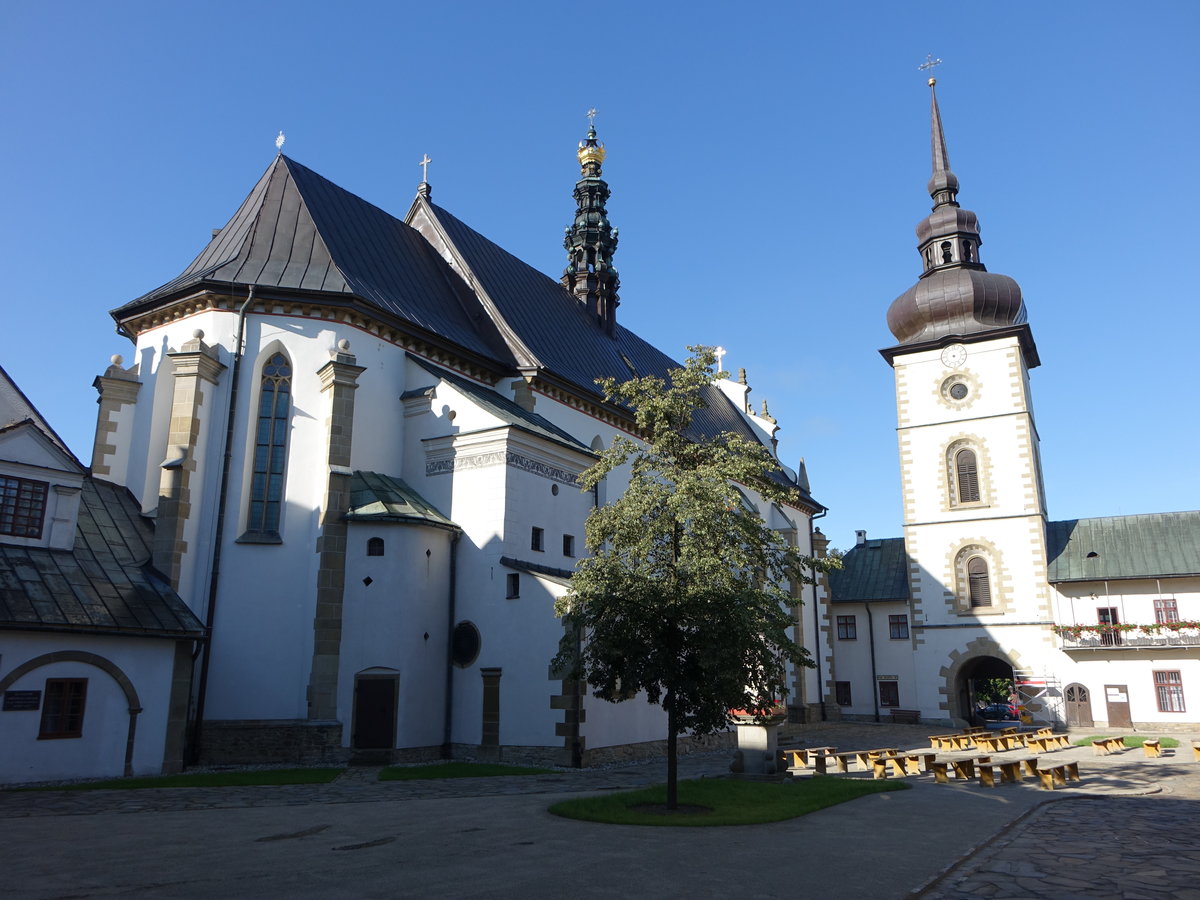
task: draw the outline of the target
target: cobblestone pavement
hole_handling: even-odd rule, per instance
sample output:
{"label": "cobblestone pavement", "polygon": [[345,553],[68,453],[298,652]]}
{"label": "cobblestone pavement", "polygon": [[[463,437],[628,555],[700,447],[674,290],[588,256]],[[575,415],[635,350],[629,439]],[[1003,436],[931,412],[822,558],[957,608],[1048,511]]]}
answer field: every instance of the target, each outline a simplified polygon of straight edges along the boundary
{"label": "cobblestone pavement", "polygon": [[[1078,761],[1083,779],[1066,790],[1042,791],[1033,780],[987,788],[974,781],[937,785],[927,776],[912,778],[914,806],[927,818],[941,808],[950,817],[971,809],[976,827],[984,815],[986,827],[970,839],[976,846],[954,862],[967,844],[926,869],[923,884],[900,884],[892,871],[880,871],[880,896],[920,896],[929,898],[1108,897],[1133,898],[1200,898],[1200,845],[1195,825],[1200,818],[1200,762],[1193,761],[1188,736],[1180,736],[1180,747],[1152,760],[1135,749],[1097,758],[1090,748],[1071,748],[1044,755],[1044,762]],[[110,815],[313,806],[311,816],[323,804],[385,803],[495,797],[497,805],[529,795],[628,789],[664,781],[665,761],[658,760],[582,770],[562,770],[550,775],[379,783],[376,768],[351,768],[331,784],[235,788],[24,792],[0,791],[0,819],[27,819],[31,825],[43,817],[95,817],[98,823]],[[810,746],[833,745],[845,750],[892,746],[905,749],[928,748],[927,735],[944,729],[916,726],[838,724],[794,728],[794,742]],[[729,767],[730,751],[687,754],[679,759],[681,778],[724,775]],[[796,854],[797,847],[772,845],[790,832],[777,826],[757,826],[756,844],[771,853]],[[882,800],[854,814],[877,818],[896,806]],[[992,755],[996,761],[1028,755],[1024,750]],[[861,854],[861,866],[869,867],[874,854]],[[804,867],[821,866],[821,858],[804,860]],[[949,862],[949,866],[932,880],[928,874]],[[905,822],[891,823],[901,829],[919,827]],[[846,811],[828,821],[843,823]],[[942,758],[977,755],[941,753]]]}

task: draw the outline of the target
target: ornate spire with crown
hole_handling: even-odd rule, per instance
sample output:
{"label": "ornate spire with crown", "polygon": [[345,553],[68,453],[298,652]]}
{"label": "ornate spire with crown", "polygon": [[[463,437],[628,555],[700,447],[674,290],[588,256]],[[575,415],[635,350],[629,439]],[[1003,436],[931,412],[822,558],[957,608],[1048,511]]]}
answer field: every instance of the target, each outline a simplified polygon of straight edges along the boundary
{"label": "ornate spire with crown", "polygon": [[980,238],[978,220],[974,213],[960,208],[956,198],[960,185],[950,166],[935,87],[936,78],[928,78],[931,94],[931,131],[933,171],[927,187],[934,204],[932,212],[917,225],[918,250],[923,260],[923,271],[919,282],[896,299],[888,310],[888,326],[901,344],[932,340],[949,335],[965,335],[1025,323],[1026,313],[1019,285],[1008,276],[987,272],[979,257]]}
{"label": "ornate spire with crown", "polygon": [[586,140],[580,142],[577,155],[581,168],[581,177],[573,190],[577,208],[574,223],[565,229],[564,246],[568,253],[568,263],[561,280],[611,334],[615,325],[619,283],[618,273],[612,264],[618,241],[618,231],[612,228],[607,216],[606,203],[610,195],[608,186],[601,176],[606,153],[603,143],[598,141],[594,124],[596,112],[593,108],[588,114],[590,125]]}

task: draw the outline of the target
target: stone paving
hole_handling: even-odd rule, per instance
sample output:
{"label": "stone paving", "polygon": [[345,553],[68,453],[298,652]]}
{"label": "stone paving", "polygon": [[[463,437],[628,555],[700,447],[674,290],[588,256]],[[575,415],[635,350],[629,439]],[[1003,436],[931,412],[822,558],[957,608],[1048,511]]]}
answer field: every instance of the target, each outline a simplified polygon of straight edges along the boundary
{"label": "stone paving", "polygon": [[[931,808],[963,809],[954,798],[999,801],[988,806],[988,826],[975,848],[925,884],[896,884],[880,874],[889,887],[878,896],[921,896],[930,898],[1155,897],[1200,898],[1200,841],[1195,834],[1200,815],[1200,762],[1193,761],[1188,736],[1180,736],[1180,747],[1152,760],[1136,748],[1097,758],[1090,748],[1070,748],[1043,755],[1045,762],[1079,761],[1083,781],[1064,790],[1042,791],[1033,780],[987,788],[974,781],[937,785],[927,775],[909,780]],[[378,783],[376,768],[351,768],[331,784],[233,788],[25,792],[0,791],[0,818],[10,819],[221,810],[477,798],[628,789],[661,782],[666,777],[664,760],[583,770],[562,770],[550,775]],[[845,750],[890,746],[906,749],[928,749],[927,735],[945,730],[923,726],[840,724],[802,727],[793,732],[807,746],[833,745]],[[688,754],[680,758],[680,778],[713,777],[727,773],[729,751]],[[756,841],[769,848],[773,826],[756,826],[762,830]],[[992,755],[994,760],[1030,755],[1024,750]],[[940,758],[979,755],[939,753]],[[770,847],[785,854],[796,848]],[[869,867],[871,854],[864,854],[863,865]]]}

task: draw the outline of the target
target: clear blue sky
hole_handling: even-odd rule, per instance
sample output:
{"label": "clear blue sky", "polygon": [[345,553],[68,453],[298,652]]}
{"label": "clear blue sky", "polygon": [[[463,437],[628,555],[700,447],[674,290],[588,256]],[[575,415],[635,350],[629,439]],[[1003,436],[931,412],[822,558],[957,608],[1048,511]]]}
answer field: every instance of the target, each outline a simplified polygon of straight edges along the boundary
{"label": "clear blue sky", "polygon": [[728,368],[747,367],[756,405],[766,398],[779,422],[784,461],[806,457],[816,496],[832,509],[824,527],[836,545],[848,546],[857,527],[879,536],[901,534],[892,372],[876,351],[892,343],[885,309],[920,273],[913,228],[929,209],[928,89],[917,66],[929,52],[940,58],[939,96],[962,204],[981,217],[984,263],[1021,283],[1043,365],[1032,376],[1052,518],[1200,508],[1197,348],[1200,320],[1197,146],[1200,3],[1077,2],[650,3],[138,2],[3,3],[0,79],[6,130],[0,153],[7,184],[0,238],[5,272],[1,362],[86,462],[96,410],[91,382],[113,353],[129,351],[106,312],[176,276],[226,221],[273,158],[280,128],[290,156],[398,216],[406,212],[428,152],[435,200],[537,268],[557,278],[565,262],[560,237],[573,212],[574,152],[592,105],[609,152],[610,216],[621,232],[622,321],[680,359],[690,343],[723,344]]}

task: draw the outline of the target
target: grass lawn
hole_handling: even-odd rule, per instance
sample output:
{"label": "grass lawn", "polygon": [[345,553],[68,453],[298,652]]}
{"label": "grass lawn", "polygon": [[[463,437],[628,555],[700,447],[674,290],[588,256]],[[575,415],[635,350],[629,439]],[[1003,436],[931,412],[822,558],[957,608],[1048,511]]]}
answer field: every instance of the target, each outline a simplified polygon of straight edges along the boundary
{"label": "grass lawn", "polygon": [[[1126,747],[1134,748],[1141,747],[1146,740],[1155,738],[1147,735],[1125,735],[1123,740]],[[1100,740],[1109,736],[1101,735],[1090,736],[1076,741],[1073,743],[1078,746],[1090,746],[1093,741]],[[1160,745],[1163,749],[1172,748],[1177,748],[1179,744],[1178,740],[1170,737],[1160,737]]]}
{"label": "grass lawn", "polygon": [[521,776],[557,773],[551,769],[494,764],[459,762],[449,762],[437,764],[416,766],[395,766],[386,768],[381,771],[379,777],[380,781],[431,779],[508,776]]}
{"label": "grass lawn", "polygon": [[679,806],[693,807],[691,811],[670,812],[638,809],[643,806],[660,806],[666,803],[666,786],[564,801],[551,807],[550,812],[563,817],[613,824],[688,826],[717,826],[755,824],[786,820],[873,793],[909,789],[910,785],[900,781],[815,776],[809,779],[780,783],[758,782],[727,779],[705,779],[681,781],[678,786]]}
{"label": "grass lawn", "polygon": [[222,787],[309,784],[322,784],[331,782],[344,770],[340,768],[302,768],[200,773],[165,776],[124,778],[47,787],[15,788],[15,790],[48,791],[112,790],[193,787]]}

